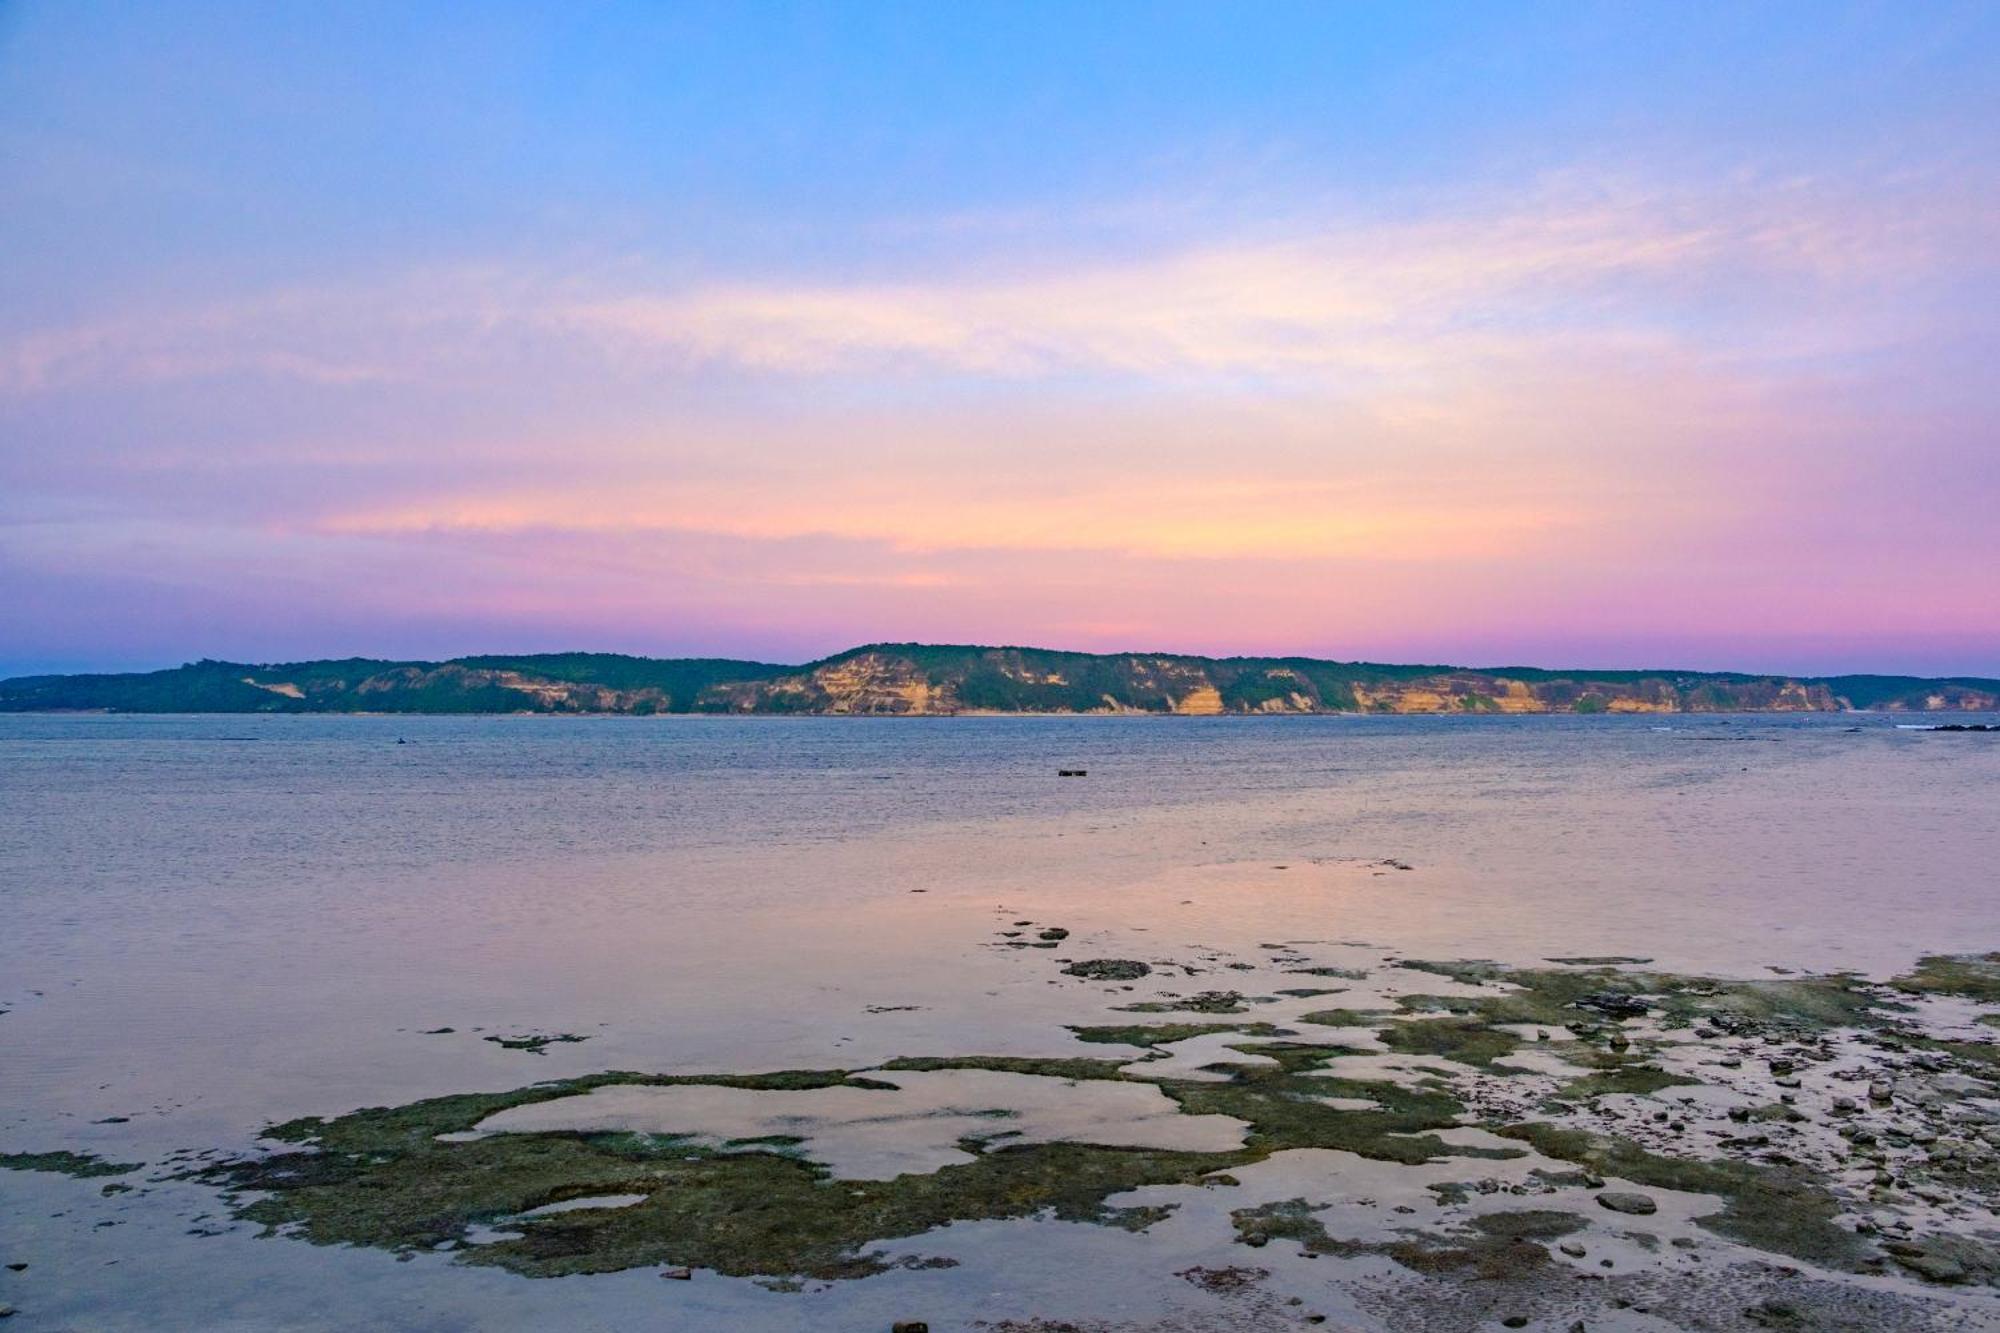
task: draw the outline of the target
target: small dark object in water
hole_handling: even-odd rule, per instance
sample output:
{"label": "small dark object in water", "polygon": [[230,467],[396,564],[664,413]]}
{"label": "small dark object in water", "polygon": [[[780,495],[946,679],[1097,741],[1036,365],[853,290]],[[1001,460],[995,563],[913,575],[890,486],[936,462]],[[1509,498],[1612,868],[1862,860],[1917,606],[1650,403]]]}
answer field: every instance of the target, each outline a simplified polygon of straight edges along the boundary
{"label": "small dark object in water", "polygon": [[929,1325],[924,1321],[897,1321],[892,1326],[891,1333],[929,1333]]}
{"label": "small dark object in water", "polygon": [[684,1281],[691,1280],[692,1274],[690,1269],[683,1267],[671,1267],[663,1270],[659,1275],[664,1279]]}
{"label": "small dark object in water", "polygon": [[1981,723],[1973,724],[1943,724],[1932,727],[1931,731],[1942,732],[1979,732],[2000,731],[2000,726]]}
{"label": "small dark object in water", "polygon": [[1082,777],[1087,776],[1087,770],[1083,769],[1059,769],[1057,773],[1058,777]]}

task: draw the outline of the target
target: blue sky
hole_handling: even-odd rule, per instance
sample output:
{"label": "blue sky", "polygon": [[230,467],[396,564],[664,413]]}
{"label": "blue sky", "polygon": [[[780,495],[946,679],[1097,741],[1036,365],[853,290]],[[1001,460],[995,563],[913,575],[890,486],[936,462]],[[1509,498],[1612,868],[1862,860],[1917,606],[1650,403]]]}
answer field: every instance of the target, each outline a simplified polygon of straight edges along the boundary
{"label": "blue sky", "polygon": [[941,638],[1482,661],[2000,672],[1994,417],[1997,8],[1984,5],[540,6],[0,3],[0,8],[0,540],[0,669],[569,647],[801,657],[871,638]]}

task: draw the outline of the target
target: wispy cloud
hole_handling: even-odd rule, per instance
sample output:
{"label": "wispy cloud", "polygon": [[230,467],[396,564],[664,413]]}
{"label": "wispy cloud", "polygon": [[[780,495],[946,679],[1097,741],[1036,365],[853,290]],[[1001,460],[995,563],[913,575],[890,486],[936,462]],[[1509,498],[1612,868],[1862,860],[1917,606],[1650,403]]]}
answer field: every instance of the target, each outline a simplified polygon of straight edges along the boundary
{"label": "wispy cloud", "polygon": [[1903,182],[1864,198],[1805,181],[1724,180],[1676,187],[1580,185],[1559,175],[1533,190],[1450,200],[1398,220],[1300,219],[1278,239],[1214,240],[1112,259],[1036,259],[1024,243],[891,280],[852,282],[751,277],[667,284],[637,264],[576,273],[493,264],[432,270],[20,334],[0,348],[0,391],[19,395],[94,383],[140,383],[238,372],[339,384],[439,375],[476,377],[535,355],[604,359],[609,371],[688,373],[713,364],[782,375],[1236,376],[1392,383],[1592,349],[1640,354],[1696,345],[1727,353],[1769,343],[1775,327],[1795,357],[1798,336],[1863,344],[1884,330],[1865,318],[1827,321],[1825,303],[1844,294],[1877,302],[1883,286],[1966,261],[1987,201],[1934,181]]}

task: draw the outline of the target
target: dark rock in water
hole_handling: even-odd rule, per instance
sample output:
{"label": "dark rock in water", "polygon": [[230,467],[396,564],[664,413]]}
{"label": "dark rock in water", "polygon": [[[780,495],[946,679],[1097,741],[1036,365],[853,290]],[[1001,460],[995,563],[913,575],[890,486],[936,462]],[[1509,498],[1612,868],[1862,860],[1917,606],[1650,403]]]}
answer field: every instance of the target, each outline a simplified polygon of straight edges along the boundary
{"label": "dark rock in water", "polygon": [[1657,1204],[1651,1197],[1634,1192],[1620,1191],[1603,1191],[1596,1196],[1599,1205],[1612,1211],[1630,1215],[1650,1215],[1657,1212]]}
{"label": "dark rock in water", "polygon": [[1641,1016],[1649,1012],[1651,1005],[1643,999],[1619,992],[1602,991],[1588,994],[1575,1001],[1576,1007],[1589,1009],[1607,1016],[1621,1019]]}
{"label": "dark rock in water", "polygon": [[897,1321],[892,1326],[891,1333],[929,1333],[929,1326],[926,1321]]}
{"label": "dark rock in water", "polygon": [[1083,769],[1059,769],[1057,773],[1058,777],[1082,777],[1087,776],[1087,770]]}
{"label": "dark rock in water", "polygon": [[1093,980],[1125,981],[1138,979],[1150,974],[1150,965],[1135,960],[1117,959],[1094,959],[1073,963],[1063,969],[1065,974]]}
{"label": "dark rock in water", "polygon": [[672,1267],[661,1270],[660,1276],[664,1279],[684,1281],[691,1280],[692,1274],[690,1269],[683,1267]]}
{"label": "dark rock in water", "polygon": [[1235,1266],[1212,1268],[1197,1266],[1175,1273],[1179,1277],[1207,1291],[1224,1293],[1243,1290],[1268,1277],[1269,1269]]}
{"label": "dark rock in water", "polygon": [[1070,933],[1067,929],[1058,927],[1050,927],[1039,932],[1038,938],[1044,941],[1060,941],[1066,939]]}
{"label": "dark rock in water", "polygon": [[512,1037],[496,1035],[486,1036],[484,1040],[510,1050],[520,1050],[539,1055],[545,1054],[548,1045],[578,1043],[591,1039],[586,1035],[562,1033],[558,1034],[530,1034]]}
{"label": "dark rock in water", "polygon": [[2000,731],[2000,726],[1981,723],[1977,724],[1945,724],[1932,727],[1931,731],[1942,732],[1979,732]]}

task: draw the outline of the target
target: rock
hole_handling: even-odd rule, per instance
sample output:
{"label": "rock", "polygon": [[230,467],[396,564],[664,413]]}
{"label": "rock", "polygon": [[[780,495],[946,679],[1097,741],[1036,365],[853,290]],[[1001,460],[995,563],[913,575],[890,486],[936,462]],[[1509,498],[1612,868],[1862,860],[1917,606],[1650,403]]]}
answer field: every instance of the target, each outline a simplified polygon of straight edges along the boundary
{"label": "rock", "polygon": [[927,1322],[912,1320],[910,1321],[897,1321],[892,1326],[891,1333],[929,1333],[929,1326]]}
{"label": "rock", "polygon": [[1503,1327],[1511,1329],[1526,1328],[1530,1322],[1528,1317],[1523,1315],[1513,1315],[1505,1318],[1501,1321]]}
{"label": "rock", "polygon": [[1625,1018],[1641,1016],[1649,1012],[1651,1006],[1647,1001],[1621,992],[1601,991],[1588,994],[1575,1001],[1576,1007],[1586,1008],[1613,1018]]}
{"label": "rock", "polygon": [[692,1277],[692,1271],[685,1267],[672,1267],[661,1270],[660,1276],[664,1279],[684,1281],[689,1281]]}
{"label": "rock", "polygon": [[1151,972],[1150,965],[1135,960],[1117,959],[1094,959],[1073,963],[1063,969],[1064,974],[1092,980],[1126,981],[1142,978]]}
{"label": "rock", "polygon": [[1603,1191],[1596,1196],[1599,1205],[1612,1211],[1632,1215],[1649,1215],[1657,1212],[1657,1204],[1651,1197],[1634,1192],[1622,1191]]}
{"label": "rock", "polygon": [[1859,1108],[1858,1104],[1853,1098],[1842,1096],[1834,1099],[1832,1106],[1834,1112],[1842,1114],[1850,1114],[1856,1112]]}
{"label": "rock", "polygon": [[1270,1276],[1268,1269],[1232,1266],[1216,1269],[1197,1266],[1175,1273],[1179,1277],[1210,1292],[1225,1293],[1243,1290]]}
{"label": "rock", "polygon": [[1586,1247],[1579,1243],[1573,1242],[1563,1242],[1558,1247],[1561,1253],[1571,1258],[1583,1258],[1587,1252]]}
{"label": "rock", "polygon": [[1942,1283],[1955,1283],[1963,1281],[1967,1275],[1965,1267],[1957,1261],[1945,1255],[1929,1253],[1919,1253],[1907,1255],[1897,1255],[1897,1262],[1931,1281]]}
{"label": "rock", "polygon": [[1058,927],[1051,927],[1038,932],[1038,938],[1045,941],[1058,941],[1066,939],[1070,933],[1067,929]]}

